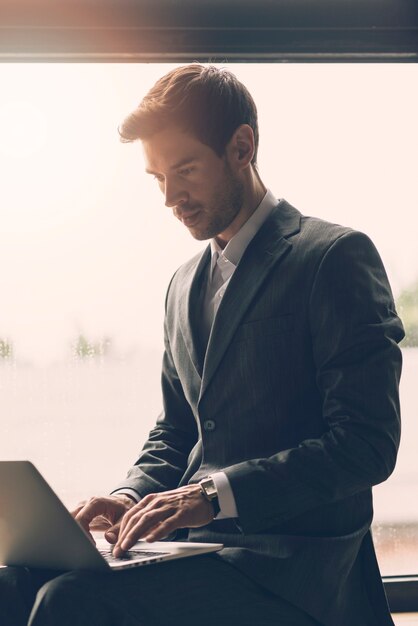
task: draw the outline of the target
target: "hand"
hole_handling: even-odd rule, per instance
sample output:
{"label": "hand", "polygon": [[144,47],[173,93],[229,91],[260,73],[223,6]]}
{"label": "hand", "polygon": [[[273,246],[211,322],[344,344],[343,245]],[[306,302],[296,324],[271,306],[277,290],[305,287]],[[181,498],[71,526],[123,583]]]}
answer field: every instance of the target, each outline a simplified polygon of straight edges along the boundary
{"label": "hand", "polygon": [[117,495],[104,497],[94,497],[87,501],[80,503],[72,513],[73,517],[83,528],[88,534],[94,543],[94,539],[89,531],[97,531],[101,530],[105,531],[105,537],[111,543],[116,543],[119,534],[120,522],[124,514],[135,505],[135,501],[128,496],[121,494]]}
{"label": "hand", "polygon": [[118,557],[128,550],[140,539],[148,541],[157,541],[165,538],[174,531],[180,528],[190,528],[203,526],[211,522],[214,518],[214,512],[212,504],[203,496],[199,486],[194,484],[181,487],[177,489],[156,494],[149,494],[131,508],[124,516],[121,522],[118,540],[113,551],[114,556]]}

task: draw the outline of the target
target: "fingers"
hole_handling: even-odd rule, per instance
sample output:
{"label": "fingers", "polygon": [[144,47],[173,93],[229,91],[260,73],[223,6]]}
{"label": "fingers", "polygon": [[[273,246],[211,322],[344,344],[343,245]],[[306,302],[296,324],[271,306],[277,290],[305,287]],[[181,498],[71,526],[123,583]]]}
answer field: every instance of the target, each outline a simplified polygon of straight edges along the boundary
{"label": "fingers", "polygon": [[145,497],[125,514],[121,520],[120,525],[120,536],[123,536],[126,532],[126,531],[132,527],[132,520],[135,516],[136,521],[141,514],[142,516],[142,512],[153,500],[155,494],[151,494]]}
{"label": "fingers", "polygon": [[151,530],[147,534],[144,538],[148,542],[160,541],[166,538],[172,533],[177,530],[180,526],[181,515],[177,511],[167,519],[161,522]]}
{"label": "fingers", "polygon": [[112,527],[105,531],[104,535],[106,539],[109,543],[114,544],[116,543],[119,536],[120,528],[120,523],[113,525]]}
{"label": "fingers", "polygon": [[140,539],[149,542],[165,539],[172,532],[178,528],[178,525],[174,515],[173,517],[158,524],[158,526],[154,526],[152,530],[144,531],[143,530],[134,528],[129,532],[119,537],[115,545],[114,544],[113,555],[117,557],[121,556],[127,551],[131,549]]}
{"label": "fingers", "polygon": [[86,503],[76,509],[75,516],[76,521],[81,525],[86,532],[90,530],[108,530],[115,525],[129,508],[133,506],[133,502],[129,497],[109,496],[107,497],[100,497],[92,498]]}
{"label": "fingers", "polygon": [[164,521],[169,513],[162,509],[144,512],[140,509],[134,514],[130,516],[129,520],[123,519],[117,543],[117,547],[124,551],[129,550],[139,539],[143,539],[147,540],[147,534],[159,524]]}
{"label": "fingers", "polygon": [[86,532],[89,532],[90,527],[90,523],[97,517],[103,513],[104,506],[102,500],[97,498],[93,498],[84,505],[84,506],[79,509],[75,516],[76,521],[81,525]]}
{"label": "fingers", "polygon": [[130,548],[137,540],[141,538],[149,541],[149,536],[164,525],[168,525],[170,521],[176,514],[176,510],[170,507],[166,507],[148,511],[144,513],[140,512],[136,515],[132,516],[128,524],[121,534],[120,541],[122,546],[126,549],[129,549],[123,546],[128,543]]}
{"label": "fingers", "polygon": [[198,527],[209,523],[213,518],[213,508],[210,502],[204,498],[198,485],[188,485],[174,490],[156,494],[151,494],[145,497],[125,514],[121,520],[119,535],[113,551],[116,557],[120,556],[140,539],[148,541],[155,541],[165,538],[171,533],[179,528],[190,527]]}
{"label": "fingers", "polygon": [[87,501],[81,501],[83,502],[79,503],[75,509],[71,511],[71,515],[74,517],[76,517],[76,516],[83,507],[85,506],[86,502]]}
{"label": "fingers", "polygon": [[174,507],[163,502],[153,502],[151,506],[156,508],[150,508],[150,503],[146,504],[147,497],[138,504],[123,517],[120,528],[119,536],[113,552],[115,556],[119,556],[125,551],[130,549],[139,539],[143,539],[147,541],[154,541],[157,535],[160,540],[164,538],[179,527],[178,522],[177,509]]}
{"label": "fingers", "polygon": [[96,517],[91,521],[89,526],[90,530],[95,531],[105,531],[109,529],[112,525],[112,524],[105,516],[101,515],[100,515]]}

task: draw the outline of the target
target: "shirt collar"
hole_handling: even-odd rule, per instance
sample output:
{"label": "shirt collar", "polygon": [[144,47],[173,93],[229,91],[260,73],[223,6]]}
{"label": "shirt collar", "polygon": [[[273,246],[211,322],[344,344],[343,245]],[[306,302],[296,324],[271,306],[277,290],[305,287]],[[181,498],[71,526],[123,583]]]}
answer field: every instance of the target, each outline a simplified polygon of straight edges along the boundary
{"label": "shirt collar", "polygon": [[248,245],[252,239],[277,205],[278,201],[270,190],[268,190],[255,211],[243,225],[237,233],[233,236],[223,250],[213,237],[210,242],[212,256],[211,259],[211,273],[219,256],[223,256],[236,267],[241,259]]}

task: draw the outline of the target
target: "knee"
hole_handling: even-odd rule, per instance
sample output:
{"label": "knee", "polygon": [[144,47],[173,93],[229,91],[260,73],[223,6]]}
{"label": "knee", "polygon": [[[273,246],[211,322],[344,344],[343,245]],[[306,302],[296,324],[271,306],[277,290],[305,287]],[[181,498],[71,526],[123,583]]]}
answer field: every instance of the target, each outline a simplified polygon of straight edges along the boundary
{"label": "knee", "polygon": [[88,575],[84,572],[69,572],[55,577],[43,585],[38,592],[29,622],[30,626],[56,624],[75,624],[77,615],[81,608],[85,606],[86,601],[83,580]]}
{"label": "knee", "polygon": [[75,572],[70,572],[58,576],[48,581],[39,589],[37,599],[41,601],[47,601],[48,603],[65,602],[65,600],[69,595],[73,596],[76,591],[78,584],[77,580],[79,575]]}
{"label": "knee", "polygon": [[25,568],[17,567],[0,568],[0,623],[5,626],[8,624],[26,624],[36,593],[36,587],[33,583],[30,573]]}

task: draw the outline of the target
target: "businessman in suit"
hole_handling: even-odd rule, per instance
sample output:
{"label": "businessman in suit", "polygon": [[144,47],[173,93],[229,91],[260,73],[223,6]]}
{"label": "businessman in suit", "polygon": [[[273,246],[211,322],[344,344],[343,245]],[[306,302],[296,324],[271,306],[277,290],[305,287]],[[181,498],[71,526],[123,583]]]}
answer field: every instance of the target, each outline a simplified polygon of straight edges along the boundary
{"label": "businessman in suit", "polygon": [[246,88],[229,72],[195,64],[175,69],[159,80],[119,129],[123,140],[142,142],[147,171],[156,178],[168,207],[197,240],[211,240],[207,248],[180,267],[171,280],[166,297],[165,344],[162,372],[163,410],[140,455],[124,481],[107,497],[95,497],[73,513],[86,530],[102,527],[117,556],[139,539],[161,540],[175,533],[183,539],[224,543],[221,553],[114,574],[95,575],[71,572],[30,587],[27,574],[14,572],[12,599],[24,581],[31,626],[178,624],[184,626],[387,626],[392,625],[370,535],[372,516],[372,486],[386,480],[394,469],[399,441],[399,381],[402,357],[397,343],[404,337],[384,268],[372,241],[358,231],[304,216],[285,200],[278,200],[263,184],[257,168],[258,129],[256,107]]}

